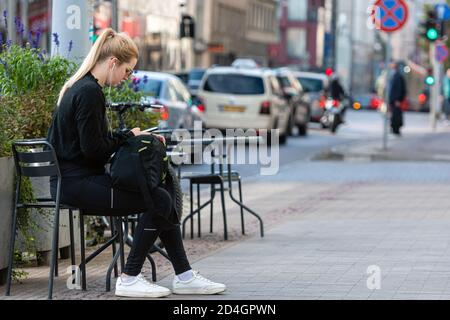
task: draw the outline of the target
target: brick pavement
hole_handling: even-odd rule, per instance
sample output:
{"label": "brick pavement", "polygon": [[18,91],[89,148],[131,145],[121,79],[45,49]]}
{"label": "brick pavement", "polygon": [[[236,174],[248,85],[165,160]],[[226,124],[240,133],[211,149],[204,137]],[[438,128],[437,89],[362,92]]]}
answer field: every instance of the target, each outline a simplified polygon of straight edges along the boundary
{"label": "brick pavement", "polygon": [[[260,239],[256,220],[247,215],[247,236],[240,235],[239,210],[228,201],[230,241],[223,241],[220,213],[215,215],[215,230],[212,235],[207,232],[209,211],[202,214],[203,238],[185,239],[185,245],[193,267],[211,279],[225,282],[229,288],[224,294],[212,296],[172,296],[166,299],[450,299],[450,236],[448,232],[450,225],[450,164],[443,162],[369,162],[301,161],[282,167],[278,175],[270,177],[255,177],[247,179],[244,184],[244,202],[263,216],[266,226],[266,236]],[[110,256],[109,252],[101,256],[95,265],[88,267],[88,291],[69,290],[65,287],[66,275],[56,280],[55,299],[116,299],[113,294],[104,292],[104,276]],[[11,299],[45,299],[48,268],[29,268],[30,276],[20,284],[14,284]],[[172,278],[170,264],[156,254],[159,284],[169,286]],[[370,290],[367,286],[369,265],[379,267],[381,274],[381,289]],[[62,261],[61,271],[68,262]],[[150,274],[147,265],[143,273]]]}

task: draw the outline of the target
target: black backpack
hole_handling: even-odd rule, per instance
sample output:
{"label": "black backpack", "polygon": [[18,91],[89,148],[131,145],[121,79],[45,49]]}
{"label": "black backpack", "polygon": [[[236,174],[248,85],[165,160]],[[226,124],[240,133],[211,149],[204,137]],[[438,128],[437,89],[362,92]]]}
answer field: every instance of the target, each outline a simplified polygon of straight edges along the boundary
{"label": "black backpack", "polygon": [[171,227],[178,224],[182,213],[182,195],[178,180],[175,175],[169,164],[166,152],[166,147],[155,135],[142,135],[128,138],[111,159],[110,174],[114,188],[135,192],[140,192],[143,196],[148,208],[152,208],[151,191],[158,187],[161,187],[167,190],[172,197],[174,205],[173,209],[174,213],[171,217],[163,217],[167,226]]}
{"label": "black backpack", "polygon": [[[142,188],[141,184],[145,183],[150,192],[151,191],[165,183],[168,167],[168,158],[166,154],[166,147],[155,135],[141,135],[128,138],[124,144],[119,149],[114,156],[111,162],[110,172],[113,184],[116,188],[135,192],[139,192]],[[146,181],[141,181],[143,177]]]}

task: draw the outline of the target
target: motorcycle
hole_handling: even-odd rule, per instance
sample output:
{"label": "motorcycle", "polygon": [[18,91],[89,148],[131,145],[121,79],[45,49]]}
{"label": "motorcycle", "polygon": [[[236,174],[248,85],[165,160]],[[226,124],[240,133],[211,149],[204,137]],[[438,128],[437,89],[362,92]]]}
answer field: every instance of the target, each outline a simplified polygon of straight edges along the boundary
{"label": "motorcycle", "polygon": [[323,128],[329,128],[332,133],[336,132],[339,125],[344,122],[344,114],[345,106],[343,102],[329,97],[325,100],[324,112],[320,120],[320,122]]}

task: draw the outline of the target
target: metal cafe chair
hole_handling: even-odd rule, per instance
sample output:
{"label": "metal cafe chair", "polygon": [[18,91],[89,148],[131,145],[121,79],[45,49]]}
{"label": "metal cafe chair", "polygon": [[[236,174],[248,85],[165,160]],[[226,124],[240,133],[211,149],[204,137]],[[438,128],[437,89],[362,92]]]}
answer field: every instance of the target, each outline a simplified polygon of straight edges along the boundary
{"label": "metal cafe chair", "polygon": [[[108,268],[106,276],[106,291],[110,291],[111,275],[114,268],[114,277],[118,276],[117,262],[120,256],[121,268],[124,269],[124,244],[129,243],[127,216],[110,217],[111,238],[98,249],[87,257],[86,256],[84,230],[84,217],[89,215],[102,216],[109,216],[108,212],[91,211],[61,203],[60,199],[61,175],[57,158],[53,146],[44,139],[32,139],[13,142],[12,148],[16,171],[16,180],[15,203],[13,210],[13,216],[11,228],[11,238],[9,252],[9,258],[6,293],[9,297],[11,287],[14,250],[17,224],[17,209],[26,209],[37,208],[54,209],[54,215],[51,258],[48,287],[48,299],[52,299],[54,277],[58,275],[58,247],[60,210],[69,209],[70,256],[72,265],[76,265],[74,242],[74,234],[73,211],[79,211],[80,225],[80,232],[81,262],[79,266],[81,273],[81,284],[82,290],[86,290],[86,264],[92,260],[111,245],[112,247],[113,259]],[[46,198],[38,198],[35,203],[21,203],[20,198],[22,181],[24,177],[49,177],[58,176],[56,199]],[[151,263],[153,281],[156,281],[156,266],[150,254],[146,257]],[[119,251],[116,245],[119,240]],[[157,252],[162,250],[156,247]]]}

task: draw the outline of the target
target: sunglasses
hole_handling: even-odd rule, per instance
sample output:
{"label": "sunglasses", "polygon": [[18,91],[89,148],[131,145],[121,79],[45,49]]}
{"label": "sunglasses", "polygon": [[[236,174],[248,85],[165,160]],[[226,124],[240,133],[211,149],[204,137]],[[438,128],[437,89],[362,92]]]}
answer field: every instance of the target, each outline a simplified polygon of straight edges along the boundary
{"label": "sunglasses", "polygon": [[134,71],[133,69],[126,68],[126,73],[127,77],[130,77]]}

